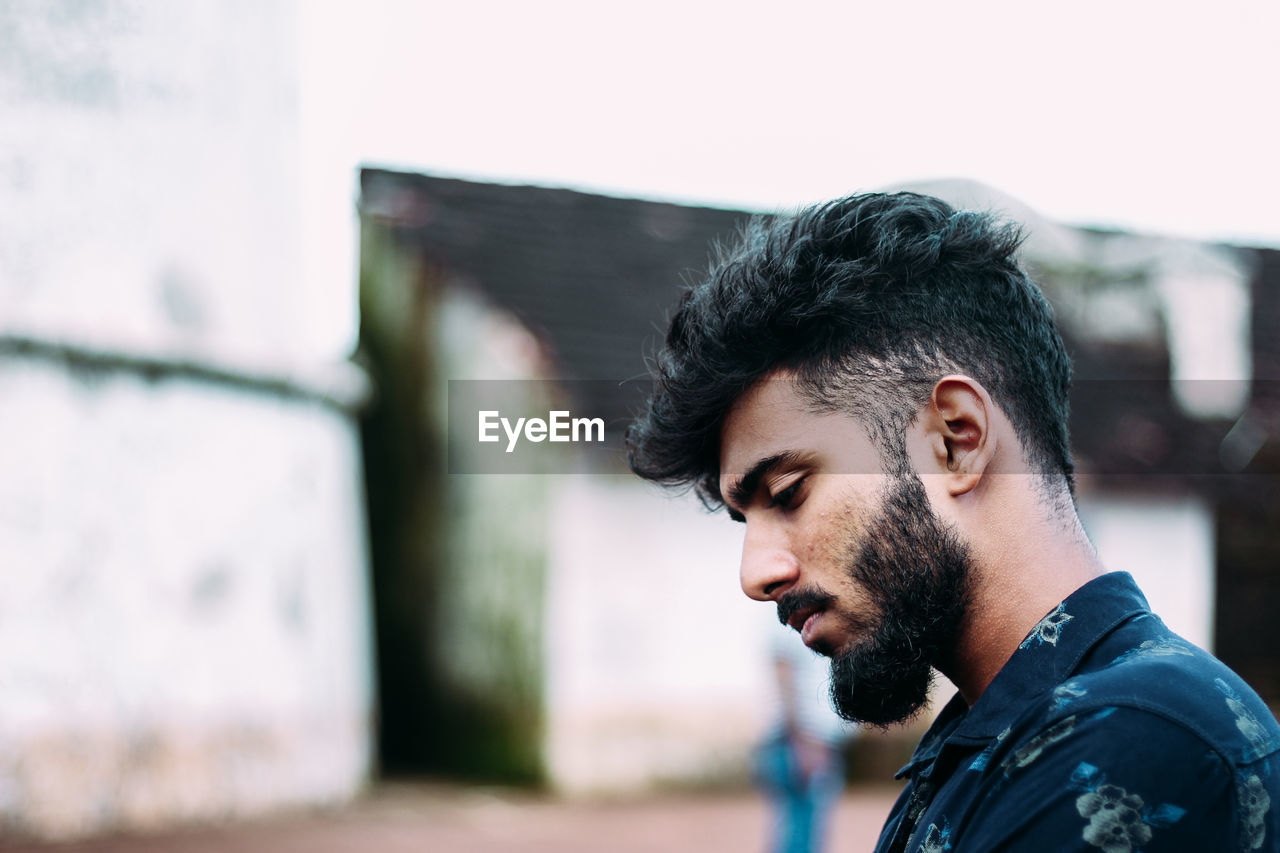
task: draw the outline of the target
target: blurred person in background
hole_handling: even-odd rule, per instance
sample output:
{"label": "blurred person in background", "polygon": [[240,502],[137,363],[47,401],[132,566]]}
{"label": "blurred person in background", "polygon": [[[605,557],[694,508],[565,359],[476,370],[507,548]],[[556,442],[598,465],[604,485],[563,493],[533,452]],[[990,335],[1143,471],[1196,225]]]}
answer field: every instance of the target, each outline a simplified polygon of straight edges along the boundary
{"label": "blurred person in background", "polygon": [[773,853],[817,853],[823,849],[831,811],[844,787],[843,747],[853,728],[833,711],[829,698],[829,672],[824,660],[805,647],[790,630],[771,619],[769,647],[774,690],[774,721],[755,755],[755,778],[770,799],[773,812]]}
{"label": "blurred person in background", "polygon": [[1020,229],[989,214],[959,210],[926,195],[854,195],[786,217],[756,220],[683,298],[655,361],[655,390],[628,437],[631,467],[641,476],[670,486],[695,486],[705,503],[746,524],[740,583],[751,598],[776,604],[778,618],[831,660],[832,697],[842,717],[881,727],[911,720],[925,705],[935,668],[958,687],[899,775],[908,780],[882,831],[878,851],[1279,851],[1280,725],[1254,691],[1225,665],[1164,627],[1130,576],[1102,566],[1077,517],[1067,423],[1071,365],[1046,299],[1016,261]]}

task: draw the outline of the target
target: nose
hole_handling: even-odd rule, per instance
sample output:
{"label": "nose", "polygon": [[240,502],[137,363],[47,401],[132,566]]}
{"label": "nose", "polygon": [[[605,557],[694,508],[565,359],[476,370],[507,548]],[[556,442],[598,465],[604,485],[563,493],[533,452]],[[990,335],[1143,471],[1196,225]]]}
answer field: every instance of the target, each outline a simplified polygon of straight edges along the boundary
{"label": "nose", "polygon": [[748,522],[745,534],[740,569],[740,583],[745,594],[752,599],[763,601],[774,600],[799,580],[799,565],[785,538],[765,524],[753,524]]}

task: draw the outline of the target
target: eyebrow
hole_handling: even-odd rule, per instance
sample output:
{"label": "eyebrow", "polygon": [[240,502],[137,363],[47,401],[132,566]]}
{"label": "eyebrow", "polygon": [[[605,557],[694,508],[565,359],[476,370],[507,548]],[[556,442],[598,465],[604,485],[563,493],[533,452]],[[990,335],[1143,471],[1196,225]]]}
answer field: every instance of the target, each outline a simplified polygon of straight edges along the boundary
{"label": "eyebrow", "polygon": [[742,477],[731,483],[727,491],[730,513],[738,512],[736,507],[748,504],[758,489],[763,478],[779,469],[796,465],[805,461],[808,455],[796,450],[788,450],[758,460]]}

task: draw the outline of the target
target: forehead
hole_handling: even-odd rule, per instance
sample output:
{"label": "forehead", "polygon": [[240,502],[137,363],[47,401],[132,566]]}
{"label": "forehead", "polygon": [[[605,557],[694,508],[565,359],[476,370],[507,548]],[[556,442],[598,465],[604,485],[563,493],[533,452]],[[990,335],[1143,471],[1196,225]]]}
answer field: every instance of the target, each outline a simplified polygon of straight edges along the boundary
{"label": "forehead", "polygon": [[801,394],[797,381],[784,376],[772,376],[757,383],[736,400],[722,423],[720,439],[720,483],[722,491],[759,461],[783,453],[794,452],[815,457],[832,473],[881,473],[880,457],[868,436],[862,420],[851,413],[814,412],[810,401]]}

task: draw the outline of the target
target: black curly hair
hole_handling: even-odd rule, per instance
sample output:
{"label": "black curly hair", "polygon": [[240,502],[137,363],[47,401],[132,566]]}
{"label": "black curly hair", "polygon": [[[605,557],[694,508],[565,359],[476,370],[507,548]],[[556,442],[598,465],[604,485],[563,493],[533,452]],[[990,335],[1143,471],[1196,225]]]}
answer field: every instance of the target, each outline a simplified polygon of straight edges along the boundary
{"label": "black curly hair", "polygon": [[1019,228],[988,213],[957,210],[936,197],[905,193],[855,195],[803,210],[792,217],[754,218],[731,247],[719,247],[707,278],[685,291],[653,366],[655,385],[646,410],[630,427],[627,438],[629,465],[639,476],[670,486],[694,486],[708,507],[723,505],[718,483],[720,426],[733,402],[756,382],[781,370],[793,372],[805,399],[819,412],[843,411],[858,414],[888,460],[905,464],[904,432],[928,399],[938,378],[959,371],[983,383],[1018,431],[1029,466],[1074,491],[1067,425],[1071,365],[1047,300],[1014,259],[1023,238]]}

